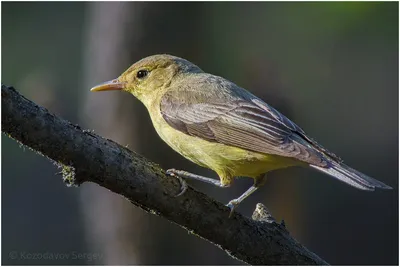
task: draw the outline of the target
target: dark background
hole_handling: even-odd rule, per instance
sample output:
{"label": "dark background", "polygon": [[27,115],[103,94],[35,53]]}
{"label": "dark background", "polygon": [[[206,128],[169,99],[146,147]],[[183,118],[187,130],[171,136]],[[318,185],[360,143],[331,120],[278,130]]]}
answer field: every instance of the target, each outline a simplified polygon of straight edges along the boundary
{"label": "dark background", "polygon": [[[24,95],[70,121],[129,147],[166,168],[174,167],[205,175],[216,177],[214,173],[194,165],[181,157],[160,140],[153,129],[146,110],[134,97],[120,92],[90,93],[89,89],[96,84],[116,77],[137,60],[152,54],[167,53],[188,59],[208,72],[225,77],[254,93],[292,119],[323,145],[342,157],[347,164],[392,186],[395,190],[370,192],[360,191],[309,169],[295,168],[270,173],[266,185],[241,205],[238,210],[249,217],[258,201],[264,203],[278,220],[284,219],[289,230],[295,238],[331,264],[398,264],[398,15],[398,2],[276,3],[272,2],[258,3],[48,3],[2,3],[2,82],[15,87]],[[160,218],[146,213],[119,196],[93,184],[84,184],[78,188],[69,188],[64,185],[56,167],[49,161],[2,135],[2,264],[240,264],[215,246]],[[243,179],[227,190],[190,181],[193,186],[224,203],[236,197],[253,182],[249,179]]]}

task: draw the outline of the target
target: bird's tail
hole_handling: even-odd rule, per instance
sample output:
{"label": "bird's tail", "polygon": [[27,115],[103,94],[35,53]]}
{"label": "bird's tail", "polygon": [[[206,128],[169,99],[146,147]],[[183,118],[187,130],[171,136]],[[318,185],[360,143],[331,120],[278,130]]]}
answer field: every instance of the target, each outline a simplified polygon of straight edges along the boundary
{"label": "bird's tail", "polygon": [[374,191],[375,188],[388,189],[392,189],[391,187],[358,171],[342,163],[332,162],[329,167],[323,167],[312,165],[310,166],[335,178],[352,186],[362,190]]}

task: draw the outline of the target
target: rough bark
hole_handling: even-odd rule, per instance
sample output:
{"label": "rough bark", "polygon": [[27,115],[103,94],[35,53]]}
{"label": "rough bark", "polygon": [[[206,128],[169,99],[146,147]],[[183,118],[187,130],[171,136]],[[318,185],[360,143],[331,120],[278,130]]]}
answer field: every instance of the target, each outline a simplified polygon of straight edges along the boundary
{"label": "rough bark", "polygon": [[165,218],[186,229],[190,232],[213,243],[234,257],[246,263],[256,265],[326,265],[327,263],[295,240],[289,233],[282,224],[277,224],[265,207],[259,203],[251,219],[236,213],[229,219],[229,208],[207,196],[189,187],[185,194],[175,197],[180,191],[180,185],[179,181],[166,175],[163,169],[134,152],[112,141],[99,136],[50,113],[46,109],[35,104],[22,96],[13,88],[2,85],[2,131],[19,142],[56,162],[62,169],[64,180],[70,185],[79,185],[84,182],[93,182],[125,197],[135,205],[147,211]]}

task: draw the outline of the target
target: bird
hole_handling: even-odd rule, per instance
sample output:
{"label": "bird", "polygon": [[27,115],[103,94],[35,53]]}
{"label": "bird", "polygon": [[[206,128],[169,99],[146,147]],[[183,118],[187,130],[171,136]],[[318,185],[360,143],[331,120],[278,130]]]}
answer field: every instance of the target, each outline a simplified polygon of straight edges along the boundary
{"label": "bird", "polygon": [[253,185],[237,198],[231,200],[227,205],[232,213],[239,204],[264,184],[266,180],[266,173],[275,170],[295,166],[306,166],[328,175],[358,189],[372,191],[376,188],[385,189],[393,188],[344,164],[341,158],[332,153],[306,134],[304,130],[273,107],[245,89],[222,77],[206,73],[196,65],[185,59],[166,54],[159,54],[146,57],[133,64],[117,78],[93,87],[90,91],[99,91],[118,90],[130,93],[143,103],[147,109],[154,127],[160,138],[178,153],[196,164],[214,171],[219,176],[219,180],[194,174],[183,170],[169,169],[166,173],[180,179],[183,189],[187,187],[183,179],[194,179],[221,187],[229,187],[236,177],[249,177],[254,179]]}

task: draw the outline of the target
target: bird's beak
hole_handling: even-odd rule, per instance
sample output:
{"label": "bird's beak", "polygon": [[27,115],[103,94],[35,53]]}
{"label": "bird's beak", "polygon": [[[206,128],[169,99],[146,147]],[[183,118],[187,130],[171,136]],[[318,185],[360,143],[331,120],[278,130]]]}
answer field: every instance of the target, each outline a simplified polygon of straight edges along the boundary
{"label": "bird's beak", "polygon": [[116,79],[109,81],[105,82],[93,87],[90,91],[103,91],[116,90],[120,90],[124,89],[125,83],[120,82],[118,79]]}

